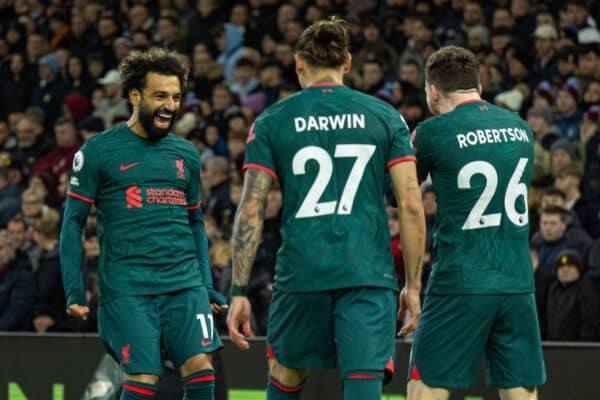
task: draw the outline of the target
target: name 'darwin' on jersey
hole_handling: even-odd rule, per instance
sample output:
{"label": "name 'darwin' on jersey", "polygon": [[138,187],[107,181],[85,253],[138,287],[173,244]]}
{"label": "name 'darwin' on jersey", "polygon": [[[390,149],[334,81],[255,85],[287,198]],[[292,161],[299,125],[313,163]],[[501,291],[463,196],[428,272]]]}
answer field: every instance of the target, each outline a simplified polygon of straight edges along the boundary
{"label": "name 'darwin' on jersey", "polygon": [[461,149],[478,144],[495,143],[501,143],[519,141],[526,142],[530,141],[526,130],[521,128],[501,128],[497,129],[480,129],[468,132],[465,134],[460,134],[456,135],[459,147]]}
{"label": "name 'darwin' on jersey", "polygon": [[343,114],[341,115],[315,116],[301,117],[293,118],[296,132],[314,131],[312,130],[321,131],[327,131],[339,129],[365,129],[365,114]]}

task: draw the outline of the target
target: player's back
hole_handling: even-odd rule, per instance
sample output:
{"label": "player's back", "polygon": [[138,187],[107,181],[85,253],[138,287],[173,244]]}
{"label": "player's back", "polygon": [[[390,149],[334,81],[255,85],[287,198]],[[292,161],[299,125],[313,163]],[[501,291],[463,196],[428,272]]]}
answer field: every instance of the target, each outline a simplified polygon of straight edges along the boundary
{"label": "player's back", "polygon": [[291,291],[309,291],[361,286],[397,287],[389,245],[390,241],[383,199],[386,165],[405,156],[413,159],[406,126],[398,112],[378,99],[339,85],[316,85],[305,89],[299,93],[273,106],[258,118],[250,134],[247,150],[246,167],[262,166],[276,174],[282,189],[283,206],[281,227],[282,246],[278,254],[276,273],[276,284],[279,289]]}
{"label": "player's back", "polygon": [[418,160],[419,177],[423,178],[430,172],[437,197],[438,207],[434,237],[435,254],[428,292],[439,294],[482,293],[487,294],[524,293],[533,291],[533,273],[528,246],[529,228],[528,221],[527,196],[533,161],[533,137],[529,126],[516,114],[482,101],[461,103],[455,110],[422,123],[417,128],[414,142]]}

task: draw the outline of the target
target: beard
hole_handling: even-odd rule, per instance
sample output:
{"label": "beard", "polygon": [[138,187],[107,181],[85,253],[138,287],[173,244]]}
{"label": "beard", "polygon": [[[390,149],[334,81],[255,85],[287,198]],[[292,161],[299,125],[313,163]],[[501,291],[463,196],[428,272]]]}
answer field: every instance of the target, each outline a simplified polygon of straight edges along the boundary
{"label": "beard", "polygon": [[[147,107],[143,100],[140,105],[138,117],[139,121],[147,135],[147,139],[152,142],[156,142],[162,139],[170,132],[175,119],[176,113],[161,107],[153,111]],[[167,115],[171,117],[168,123],[158,115]],[[158,126],[157,123],[161,123],[162,126]]]}

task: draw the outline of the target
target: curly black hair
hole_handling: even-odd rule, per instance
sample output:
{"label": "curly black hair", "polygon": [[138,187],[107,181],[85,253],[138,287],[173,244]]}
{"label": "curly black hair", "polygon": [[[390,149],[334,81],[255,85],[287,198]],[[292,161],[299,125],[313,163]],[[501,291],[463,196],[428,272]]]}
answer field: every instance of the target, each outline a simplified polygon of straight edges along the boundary
{"label": "curly black hair", "polygon": [[182,89],[187,86],[189,70],[182,61],[179,53],[162,48],[155,47],[145,51],[133,51],[124,59],[120,63],[119,68],[122,84],[122,98],[129,99],[129,90],[136,89],[142,91],[146,86],[146,75],[151,72],[167,76],[172,76],[176,75],[179,79]]}

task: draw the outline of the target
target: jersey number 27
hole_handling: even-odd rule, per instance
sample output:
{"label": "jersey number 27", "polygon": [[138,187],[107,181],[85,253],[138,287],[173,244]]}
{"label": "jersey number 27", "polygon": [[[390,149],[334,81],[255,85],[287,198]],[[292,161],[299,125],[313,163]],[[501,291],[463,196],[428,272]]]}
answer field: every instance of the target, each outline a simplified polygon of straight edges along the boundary
{"label": "jersey number 27", "polygon": [[[471,177],[476,174],[481,174],[486,178],[486,183],[482,193],[470,212],[462,228],[464,230],[469,230],[500,226],[501,220],[501,213],[483,214],[494,196],[498,185],[498,177],[497,172],[493,165],[485,161],[472,161],[463,166],[458,173],[457,182],[458,189],[471,189]],[[528,222],[527,195],[527,184],[520,182],[520,180],[528,162],[528,158],[521,158],[518,163],[512,175],[506,188],[504,199],[504,206],[508,219],[514,224],[518,226],[525,226]],[[516,208],[516,200],[522,196],[525,207],[524,212],[519,212]]]}
{"label": "jersey number 27", "polygon": [[317,217],[336,213],[337,207],[337,214],[346,215],[351,214],[354,200],[365,170],[366,166],[376,150],[376,145],[354,144],[338,144],[335,149],[334,158],[341,158],[352,157],[356,158],[345,185],[339,203],[336,201],[318,202],[330,181],[333,171],[333,160],[327,151],[317,146],[308,146],[301,149],[295,154],[291,164],[294,175],[302,175],[306,173],[305,164],[310,160],[315,160],[319,166],[318,174],[296,214],[296,218],[302,218]]}

